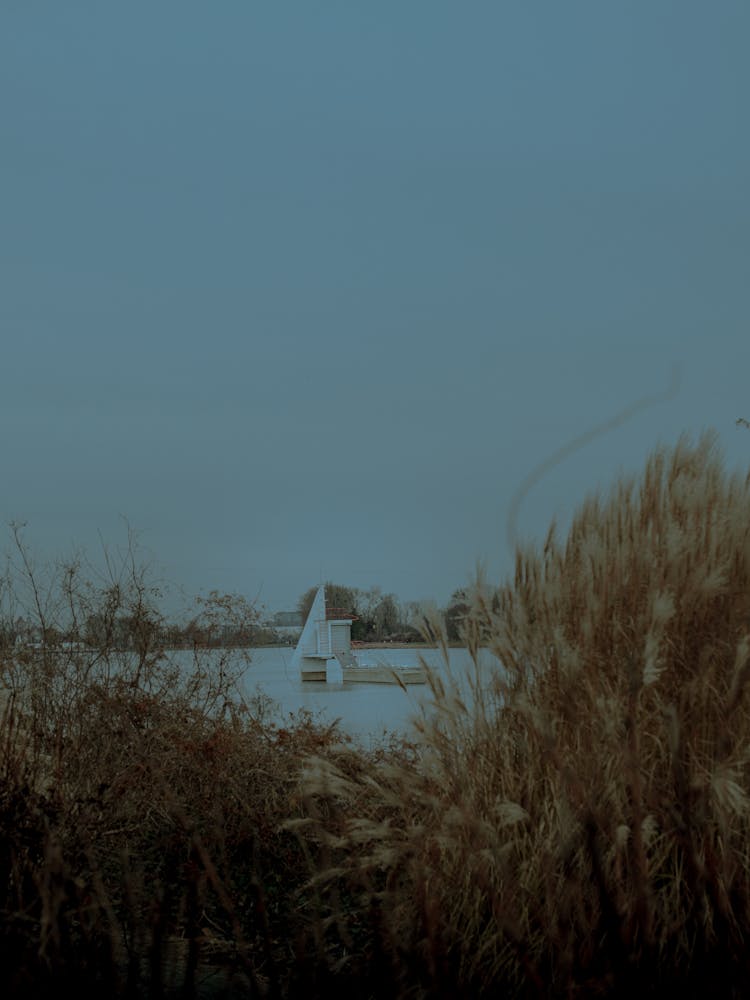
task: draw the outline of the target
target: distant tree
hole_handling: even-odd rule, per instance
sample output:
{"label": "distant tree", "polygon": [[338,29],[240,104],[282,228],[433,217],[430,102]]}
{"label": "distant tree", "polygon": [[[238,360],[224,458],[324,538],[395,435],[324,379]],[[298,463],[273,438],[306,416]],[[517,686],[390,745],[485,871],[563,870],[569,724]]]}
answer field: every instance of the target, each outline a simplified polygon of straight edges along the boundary
{"label": "distant tree", "polygon": [[313,603],[318,587],[314,586],[307,589],[299,598],[297,602],[296,608],[299,614],[302,619],[303,623],[306,621]]}
{"label": "distant tree", "polygon": [[213,590],[205,597],[197,597],[196,601],[199,611],[191,623],[197,633],[210,645],[241,646],[252,645],[256,638],[261,618],[261,609],[242,595],[223,593]]}
{"label": "distant tree", "polygon": [[[359,614],[357,600],[358,592],[354,589],[329,581],[325,583],[326,601],[327,607],[341,609],[355,615]],[[316,585],[309,588],[301,595],[297,603],[297,609],[305,623],[320,585]]]}
{"label": "distant tree", "polygon": [[402,616],[403,625],[417,630],[422,626],[423,620],[423,608],[421,602],[415,601],[408,601],[403,605]]}
{"label": "distant tree", "polygon": [[349,614],[357,615],[359,613],[358,604],[358,591],[354,588],[339,585],[328,582],[325,586],[326,588],[326,604],[328,608],[334,608],[339,609]]}
{"label": "distant tree", "polygon": [[374,626],[376,638],[382,639],[397,632],[400,622],[400,612],[395,594],[386,594],[380,600],[374,610]]}
{"label": "distant tree", "polygon": [[455,642],[461,639],[461,631],[462,623],[468,611],[467,592],[462,588],[453,592],[450,602],[444,613],[444,617],[447,637],[449,641]]}

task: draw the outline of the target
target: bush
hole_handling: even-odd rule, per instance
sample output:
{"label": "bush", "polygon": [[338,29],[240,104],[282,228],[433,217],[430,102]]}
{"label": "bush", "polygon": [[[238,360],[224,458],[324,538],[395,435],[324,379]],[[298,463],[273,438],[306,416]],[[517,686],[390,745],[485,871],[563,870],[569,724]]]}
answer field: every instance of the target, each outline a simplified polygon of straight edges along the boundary
{"label": "bush", "polygon": [[[205,978],[215,992],[233,984],[241,991],[281,983],[290,939],[307,948],[311,918],[302,905],[308,865],[298,839],[280,827],[299,811],[301,762],[312,753],[355,758],[334,727],[321,726],[307,712],[291,717],[284,729],[266,723],[263,699],[243,700],[236,682],[249,661],[245,649],[195,649],[173,653],[164,645],[158,596],[130,550],[120,564],[109,561],[110,575],[93,583],[77,561],[38,571],[18,534],[17,557],[2,592],[7,640],[0,651],[0,669],[5,692],[0,757],[0,986],[7,994],[58,995],[67,985],[81,996],[195,995]],[[220,631],[236,605],[211,601],[211,626]],[[125,620],[138,641],[124,643],[116,624]]]}

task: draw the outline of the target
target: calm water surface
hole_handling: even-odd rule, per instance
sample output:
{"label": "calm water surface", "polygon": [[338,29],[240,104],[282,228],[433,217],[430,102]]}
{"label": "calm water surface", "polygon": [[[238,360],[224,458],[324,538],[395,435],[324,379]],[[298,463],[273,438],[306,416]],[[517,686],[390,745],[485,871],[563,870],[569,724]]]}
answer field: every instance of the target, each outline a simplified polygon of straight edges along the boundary
{"label": "calm water surface", "polygon": [[[293,647],[260,647],[252,651],[252,661],[244,677],[242,689],[244,695],[249,698],[260,691],[275,703],[275,720],[282,724],[291,715],[304,708],[321,720],[331,722],[338,720],[341,731],[364,742],[376,742],[391,733],[411,735],[413,718],[423,711],[432,711],[432,694],[428,684],[408,685],[405,691],[396,684],[387,684],[302,682],[291,666]],[[361,663],[389,662],[416,666],[420,656],[441,676],[446,676],[448,670],[439,651],[428,649],[369,649],[357,651]],[[451,649],[450,654],[450,672],[456,677],[465,679],[468,671],[473,669],[468,652],[463,649]],[[483,673],[489,676],[498,669],[498,661],[486,653],[480,661]]]}

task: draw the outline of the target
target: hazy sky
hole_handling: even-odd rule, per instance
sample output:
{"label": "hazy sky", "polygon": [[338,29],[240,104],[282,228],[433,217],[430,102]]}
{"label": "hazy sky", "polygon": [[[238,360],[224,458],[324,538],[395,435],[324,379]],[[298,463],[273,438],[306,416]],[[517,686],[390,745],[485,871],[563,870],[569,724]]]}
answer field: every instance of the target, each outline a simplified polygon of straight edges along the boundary
{"label": "hazy sky", "polygon": [[497,580],[511,567],[505,526],[513,496],[534,468],[567,443],[637,400],[664,392],[679,365],[679,389],[557,466],[530,491],[518,515],[523,538],[539,537],[554,515],[564,522],[584,494],[640,467],[653,447],[716,427],[729,464],[750,464],[750,432],[734,426],[737,416],[750,416],[750,128],[750,4],[738,2],[372,2],[3,2],[0,11],[0,449],[2,522],[27,521],[26,540],[44,558],[124,543],[127,521],[163,576],[193,593],[215,588],[257,596],[271,611],[293,606],[301,592],[322,578],[442,602],[470,577],[479,558]]}

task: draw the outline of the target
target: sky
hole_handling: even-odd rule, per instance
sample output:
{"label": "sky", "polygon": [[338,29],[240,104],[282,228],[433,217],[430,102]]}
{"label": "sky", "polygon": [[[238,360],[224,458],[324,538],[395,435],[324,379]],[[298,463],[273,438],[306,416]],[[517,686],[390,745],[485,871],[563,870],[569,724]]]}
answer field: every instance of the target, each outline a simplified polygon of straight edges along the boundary
{"label": "sky", "polygon": [[[238,2],[2,2],[0,27],[0,543],[12,522],[24,522],[26,542],[41,560],[122,549],[131,533],[156,575],[188,596],[217,590],[248,595],[272,611],[293,608],[303,590],[324,580],[442,604],[482,566],[499,583],[513,567],[507,525],[515,504],[517,539],[539,540],[553,517],[563,526],[585,496],[640,468],[654,448],[715,428],[729,467],[750,465],[750,433],[735,421],[750,414],[750,130],[748,126],[750,7],[744,0],[594,2]],[[518,495],[550,457],[630,407],[634,414],[584,443]]]}

